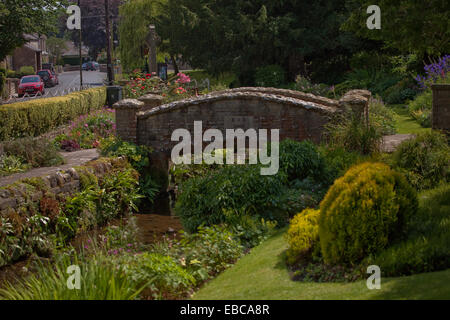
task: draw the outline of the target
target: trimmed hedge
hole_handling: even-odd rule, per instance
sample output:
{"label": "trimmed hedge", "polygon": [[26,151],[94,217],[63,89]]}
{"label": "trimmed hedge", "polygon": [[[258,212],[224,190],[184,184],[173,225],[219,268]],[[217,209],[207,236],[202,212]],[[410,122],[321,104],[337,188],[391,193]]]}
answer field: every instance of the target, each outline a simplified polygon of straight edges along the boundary
{"label": "trimmed hedge", "polygon": [[100,87],[73,93],[60,97],[40,99],[0,106],[0,141],[26,136],[36,136],[44,133],[66,123],[80,115],[87,114],[94,110],[102,108],[106,102],[106,87]]}

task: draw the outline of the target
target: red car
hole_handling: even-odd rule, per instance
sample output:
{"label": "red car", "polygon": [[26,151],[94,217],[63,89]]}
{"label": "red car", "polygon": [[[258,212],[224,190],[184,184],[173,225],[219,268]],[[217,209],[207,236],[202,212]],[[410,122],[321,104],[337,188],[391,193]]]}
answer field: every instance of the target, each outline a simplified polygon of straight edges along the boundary
{"label": "red car", "polygon": [[33,75],[29,76],[25,76],[21,78],[18,88],[18,96],[21,97],[28,93],[29,95],[33,95],[38,93],[39,92],[42,94],[46,93],[45,92],[45,88],[44,90],[45,85],[40,76],[36,75]]}
{"label": "red car", "polygon": [[59,84],[58,76],[53,71],[46,69],[42,69],[44,70],[39,70],[37,73],[42,79],[44,82],[46,87],[53,87]]}

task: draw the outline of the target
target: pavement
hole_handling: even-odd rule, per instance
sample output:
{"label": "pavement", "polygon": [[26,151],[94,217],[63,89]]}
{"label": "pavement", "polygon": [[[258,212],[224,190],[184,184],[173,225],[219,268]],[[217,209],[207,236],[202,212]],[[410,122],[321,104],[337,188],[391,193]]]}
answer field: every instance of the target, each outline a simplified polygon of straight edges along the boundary
{"label": "pavement", "polygon": [[383,138],[382,147],[382,151],[388,153],[393,153],[401,143],[407,140],[412,139],[416,136],[412,134],[395,134],[397,135],[384,136]]}
{"label": "pavement", "polygon": [[29,171],[23,173],[19,173],[4,177],[0,179],[0,187],[3,187],[12,184],[17,181],[22,179],[29,178],[41,177],[49,175],[58,171],[65,170],[78,166],[82,165],[90,161],[98,159],[100,155],[96,149],[89,149],[87,150],[83,150],[72,152],[62,152],[60,153],[65,160],[65,164],[58,166],[52,167],[36,168]]}

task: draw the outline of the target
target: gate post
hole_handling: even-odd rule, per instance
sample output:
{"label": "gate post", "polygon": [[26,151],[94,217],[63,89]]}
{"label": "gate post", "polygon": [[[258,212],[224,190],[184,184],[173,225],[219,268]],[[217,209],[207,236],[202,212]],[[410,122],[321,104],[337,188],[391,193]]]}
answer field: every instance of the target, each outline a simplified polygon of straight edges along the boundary
{"label": "gate post", "polygon": [[115,109],[116,123],[116,131],[118,136],[123,140],[128,142],[137,143],[137,123],[138,121],[137,114],[144,107],[144,103],[138,100],[134,99],[126,99],[118,102],[113,105],[113,109]]}
{"label": "gate post", "polygon": [[433,98],[432,121],[432,128],[435,130],[443,130],[448,136],[450,133],[450,84],[432,84]]}

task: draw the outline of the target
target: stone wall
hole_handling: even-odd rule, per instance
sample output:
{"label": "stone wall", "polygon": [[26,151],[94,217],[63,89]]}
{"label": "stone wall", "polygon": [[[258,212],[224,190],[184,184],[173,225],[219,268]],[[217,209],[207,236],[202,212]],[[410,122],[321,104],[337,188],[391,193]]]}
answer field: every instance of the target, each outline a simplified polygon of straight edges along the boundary
{"label": "stone wall", "polygon": [[[80,172],[87,170],[98,177],[102,176],[113,168],[112,160],[108,159],[101,159],[88,163],[80,168],[71,168],[65,171],[59,171],[47,176],[39,178],[32,178],[28,180],[18,181],[12,185],[0,188],[0,214],[4,214],[11,210],[16,210],[26,203],[30,201],[38,203],[45,193],[53,194],[57,197],[63,197],[80,191]],[[119,158],[113,161],[127,161],[123,158]]]}
{"label": "stone wall", "polygon": [[280,129],[280,140],[288,138],[299,141],[308,139],[317,142],[321,141],[324,127],[335,114],[345,109],[350,109],[363,115],[367,112],[368,103],[370,96],[370,92],[363,90],[352,91],[345,95],[341,101],[334,100],[296,91],[271,88],[240,88],[212,93],[208,95],[161,105],[162,99],[153,95],[142,97],[140,101],[131,99],[118,102],[114,107],[116,111],[117,133],[124,140],[152,147],[156,151],[167,153],[177,142],[171,142],[172,133],[177,129],[188,129],[193,136],[194,121],[203,121],[203,131],[209,129],[219,129],[225,134],[226,129],[269,129]]}
{"label": "stone wall", "polygon": [[432,128],[436,130],[441,130],[450,135],[450,84],[437,84],[432,86],[433,94],[433,99],[432,122]]}

